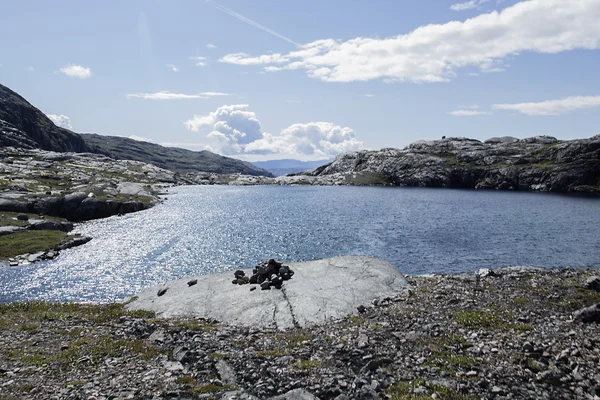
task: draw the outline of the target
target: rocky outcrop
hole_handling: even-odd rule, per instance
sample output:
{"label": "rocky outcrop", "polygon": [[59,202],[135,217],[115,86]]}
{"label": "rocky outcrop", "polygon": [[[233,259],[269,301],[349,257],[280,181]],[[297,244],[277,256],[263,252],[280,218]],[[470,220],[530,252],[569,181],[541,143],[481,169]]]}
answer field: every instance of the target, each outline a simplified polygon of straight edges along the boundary
{"label": "rocky outcrop", "polygon": [[[382,260],[371,257],[346,256],[329,259],[289,264],[295,272],[293,279],[287,280],[280,290],[252,290],[253,285],[232,285],[230,272],[193,278],[198,282],[189,286],[190,277],[169,282],[159,286],[146,289],[139,294],[136,299],[127,306],[130,310],[148,310],[156,312],[160,317],[199,317],[216,319],[224,323],[237,326],[270,327],[278,329],[309,326],[322,323],[357,312],[358,306],[394,296],[408,288],[405,280],[397,268]],[[252,275],[252,270],[244,271],[244,275]]]}
{"label": "rocky outcrop", "polygon": [[507,137],[491,139],[483,143],[477,140],[462,138],[450,138],[434,141],[418,141],[403,149],[387,149],[347,153],[339,156],[331,163],[304,174],[318,178],[311,184],[377,185],[523,190],[566,192],[600,192],[600,134],[588,139],[559,141],[552,137],[544,136],[522,139]]}
{"label": "rocky outcrop", "polygon": [[53,151],[64,152],[70,151],[75,152],[85,152],[90,150],[84,140],[77,134],[66,129],[58,127],[43,113],[15,92],[0,84],[0,147],[9,146],[28,148],[36,148]]}

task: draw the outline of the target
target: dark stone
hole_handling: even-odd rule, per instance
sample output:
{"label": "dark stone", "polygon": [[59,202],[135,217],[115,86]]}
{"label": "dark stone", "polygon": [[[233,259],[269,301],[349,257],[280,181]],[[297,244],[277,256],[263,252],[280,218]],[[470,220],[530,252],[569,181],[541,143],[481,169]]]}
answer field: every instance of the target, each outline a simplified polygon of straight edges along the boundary
{"label": "dark stone", "polygon": [[585,323],[589,323],[593,322],[600,323],[600,302],[593,305],[576,311],[573,315],[574,319]]}
{"label": "dark stone", "polygon": [[234,274],[235,278],[240,278],[245,276],[245,272],[242,270],[236,270]]}
{"label": "dark stone", "polygon": [[270,282],[267,281],[263,282],[260,286],[262,291],[263,290],[270,290]]}
{"label": "dark stone", "polygon": [[357,308],[358,312],[361,313],[361,314],[366,312],[366,307],[363,305],[359,305]]}
{"label": "dark stone", "polygon": [[27,221],[29,218],[27,214],[20,214],[17,216],[17,220],[23,221]]}
{"label": "dark stone", "polygon": [[250,291],[252,291],[256,290],[256,286],[252,286],[251,288],[250,286]]}
{"label": "dark stone", "polygon": [[164,295],[168,290],[168,288],[162,288],[164,289],[160,289],[157,293],[157,297],[158,295],[159,297]]}
{"label": "dark stone", "polygon": [[198,280],[196,279],[194,279],[187,282],[188,287],[190,287],[197,284]]}

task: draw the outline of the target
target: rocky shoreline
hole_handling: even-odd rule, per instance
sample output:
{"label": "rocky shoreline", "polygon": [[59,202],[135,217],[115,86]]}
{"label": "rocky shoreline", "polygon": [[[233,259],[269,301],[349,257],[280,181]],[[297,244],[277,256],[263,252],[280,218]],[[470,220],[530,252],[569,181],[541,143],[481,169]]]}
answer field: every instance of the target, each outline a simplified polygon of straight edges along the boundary
{"label": "rocky shoreline", "polygon": [[16,303],[0,306],[0,396],[3,400],[22,399],[196,399],[200,398],[251,399],[257,398],[324,399],[600,399],[600,323],[583,323],[572,316],[576,310],[599,302],[597,270],[560,270],[514,267],[492,271],[481,270],[473,274],[405,277],[412,286],[410,292],[372,304],[365,304],[354,315],[322,325],[284,330],[230,327],[215,321],[200,319],[159,319],[147,311],[128,311],[119,304],[101,306],[68,304]]}

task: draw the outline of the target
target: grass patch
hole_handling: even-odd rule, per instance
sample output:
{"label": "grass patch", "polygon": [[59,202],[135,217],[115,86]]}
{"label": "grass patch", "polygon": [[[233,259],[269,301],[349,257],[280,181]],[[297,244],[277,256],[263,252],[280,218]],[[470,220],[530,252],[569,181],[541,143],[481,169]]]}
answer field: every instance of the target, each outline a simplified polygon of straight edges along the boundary
{"label": "grass patch", "polygon": [[275,340],[280,343],[285,343],[286,348],[297,348],[301,346],[303,342],[312,340],[312,336],[306,333],[302,332],[297,332],[293,334],[282,334],[276,335]]}
{"label": "grass patch", "polygon": [[464,310],[451,314],[452,319],[459,325],[471,329],[500,330],[504,330],[513,329],[521,333],[533,330],[533,326],[526,324],[517,324],[506,321],[515,318],[510,311],[502,310],[495,308],[487,310]]}
{"label": "grass patch", "polygon": [[143,310],[126,311],[122,303],[115,303],[104,305],[83,304],[75,303],[58,303],[40,302],[37,301],[33,302],[18,302],[6,304],[0,304],[0,329],[17,329],[26,330],[39,328],[33,325],[55,320],[62,321],[69,319],[87,320],[96,323],[105,323],[114,321],[118,321],[120,317],[125,316],[135,318],[152,318],[155,316],[154,312]]}
{"label": "grass patch", "polygon": [[322,364],[318,361],[314,360],[298,360],[292,365],[296,368],[303,371],[309,371],[317,368]]}
{"label": "grass patch", "polygon": [[574,292],[565,294],[561,300],[554,302],[550,302],[550,304],[556,307],[562,308],[568,311],[573,311],[589,306],[598,302],[600,302],[600,293],[592,290],[581,287],[576,287]]}
{"label": "grass patch", "polygon": [[265,350],[262,350],[257,352],[257,356],[262,358],[273,357],[281,357],[286,355],[287,354],[283,351],[278,349],[269,349]]}
{"label": "grass patch", "polygon": [[14,233],[0,237],[0,259],[5,259],[27,253],[33,253],[53,249],[61,243],[67,235],[63,231],[45,230],[27,230]]}
{"label": "grass patch", "polygon": [[207,320],[201,319],[182,319],[175,321],[174,325],[183,328],[187,330],[205,332],[209,332],[213,331],[218,330],[220,325],[218,323]]}
{"label": "grass patch", "polygon": [[211,357],[216,360],[221,360],[226,358],[224,354],[217,352],[213,352],[212,354],[211,352]]}
{"label": "grass patch", "polygon": [[529,299],[523,298],[517,298],[513,300],[514,303],[520,306],[527,304],[529,301]]}
{"label": "grass patch", "polygon": [[28,365],[39,367],[50,364],[58,367],[64,369],[76,364],[79,369],[84,362],[94,365],[99,365],[106,357],[121,357],[128,354],[135,354],[146,360],[150,360],[161,353],[161,349],[155,346],[147,345],[143,340],[116,340],[110,337],[87,337],[72,341],[67,348],[52,354],[41,351],[34,352],[21,357],[20,361]]}

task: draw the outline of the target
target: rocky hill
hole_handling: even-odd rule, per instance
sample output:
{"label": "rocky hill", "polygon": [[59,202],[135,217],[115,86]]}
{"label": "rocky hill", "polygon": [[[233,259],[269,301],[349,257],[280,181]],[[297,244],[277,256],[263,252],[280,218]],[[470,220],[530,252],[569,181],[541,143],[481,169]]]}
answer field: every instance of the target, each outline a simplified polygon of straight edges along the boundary
{"label": "rocky hill", "polygon": [[272,176],[270,172],[244,161],[226,157],[207,151],[197,152],[179,148],[164,147],[153,143],[138,141],[123,137],[107,136],[95,134],[82,134],[81,136],[94,153],[103,154],[112,158],[132,160],[150,163],[162,168],[181,173],[196,172],[206,172],[222,174],[233,174],[238,173],[256,176]]}
{"label": "rocky hill", "polygon": [[25,100],[21,95],[0,84],[0,147],[12,147],[28,149],[38,149],[59,152],[73,152],[80,153],[87,152],[105,155],[114,159],[139,161],[153,164],[162,168],[181,173],[194,172],[204,172],[224,174],[241,174],[259,176],[273,176],[269,172],[244,161],[225,157],[206,151],[196,152],[184,149],[163,147],[157,144],[142,142],[122,137],[106,136],[93,134],[81,135],[55,125],[45,114]]}
{"label": "rocky hill", "polygon": [[42,112],[27,101],[17,93],[0,84],[0,147],[11,146],[25,148],[38,148],[44,150],[63,152],[85,152],[89,150],[83,139],[77,134],[66,129],[58,127]]}
{"label": "rocky hill", "polygon": [[591,138],[566,141],[560,141],[552,137],[544,136],[522,139],[507,137],[490,139],[484,142],[463,138],[450,138],[433,141],[418,141],[401,150],[388,148],[376,151],[364,151],[348,153],[338,156],[333,162],[307,173],[315,180],[309,180],[313,184],[381,185],[489,189],[529,190],[566,192],[600,192],[600,134]]}

